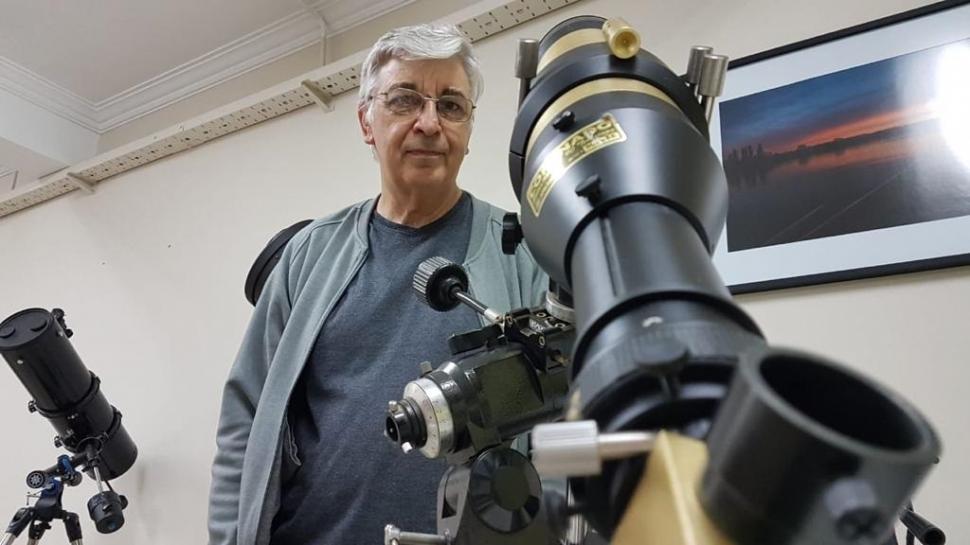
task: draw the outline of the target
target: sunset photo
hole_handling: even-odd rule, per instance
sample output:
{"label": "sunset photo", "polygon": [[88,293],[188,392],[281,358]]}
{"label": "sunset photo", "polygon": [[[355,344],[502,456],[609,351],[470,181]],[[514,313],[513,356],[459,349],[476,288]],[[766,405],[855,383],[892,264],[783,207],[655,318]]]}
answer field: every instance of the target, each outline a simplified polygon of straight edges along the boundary
{"label": "sunset photo", "polygon": [[970,93],[970,40],[964,40],[852,68],[723,102],[720,106],[722,157],[730,188],[727,245],[731,252],[970,215],[970,115],[965,97]]}

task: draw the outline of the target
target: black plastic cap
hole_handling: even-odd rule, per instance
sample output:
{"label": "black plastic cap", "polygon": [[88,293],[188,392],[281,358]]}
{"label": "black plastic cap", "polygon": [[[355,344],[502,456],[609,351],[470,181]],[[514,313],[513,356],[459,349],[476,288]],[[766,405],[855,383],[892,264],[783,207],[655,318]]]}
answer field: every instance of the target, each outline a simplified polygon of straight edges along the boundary
{"label": "black plastic cap", "polygon": [[503,253],[507,255],[514,255],[518,245],[524,237],[517,213],[511,212],[505,214],[503,218],[502,247]]}

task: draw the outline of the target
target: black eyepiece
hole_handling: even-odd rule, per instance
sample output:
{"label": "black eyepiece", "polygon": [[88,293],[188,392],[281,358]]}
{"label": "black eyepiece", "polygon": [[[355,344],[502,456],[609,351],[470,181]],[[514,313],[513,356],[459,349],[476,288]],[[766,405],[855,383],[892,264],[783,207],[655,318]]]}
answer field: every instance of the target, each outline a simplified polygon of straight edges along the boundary
{"label": "black eyepiece", "polygon": [[409,444],[411,448],[420,448],[424,446],[427,440],[427,432],[424,422],[410,400],[406,399],[390,403],[385,422],[385,433],[388,438],[399,445]]}

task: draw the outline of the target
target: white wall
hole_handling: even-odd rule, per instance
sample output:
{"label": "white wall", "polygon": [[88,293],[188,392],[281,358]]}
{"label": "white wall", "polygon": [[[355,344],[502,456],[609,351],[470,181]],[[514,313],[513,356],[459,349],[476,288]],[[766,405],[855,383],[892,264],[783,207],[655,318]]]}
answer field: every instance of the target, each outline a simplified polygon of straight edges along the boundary
{"label": "white wall", "polygon": [[[184,544],[205,542],[205,505],[221,388],[250,312],[241,290],[250,264],[271,235],[291,222],[324,214],[376,193],[378,170],[357,134],[352,95],[343,95],[330,115],[311,107],[129,172],[99,186],[96,195],[70,194],[0,220],[0,314],[5,316],[28,306],[63,307],[75,332],[74,345],[88,366],[101,376],[108,399],[123,411],[125,424],[141,451],[136,467],[115,484],[131,501],[128,525],[116,535],[98,536],[86,516],[85,502],[95,489],[91,483],[67,492],[67,506],[81,513],[87,544]],[[945,439],[945,458],[919,497],[920,508],[946,528],[954,544],[964,542],[970,534],[970,523],[961,512],[970,478],[965,462],[970,456],[965,388],[970,376],[962,357],[968,350],[966,304],[970,295],[970,268],[751,295],[741,300],[775,342],[817,351],[858,366],[901,391],[927,413]],[[920,2],[900,0],[785,2],[762,0],[668,2],[628,0],[589,0],[486,41],[477,46],[488,80],[462,182],[477,195],[507,207],[515,206],[504,164],[514,109],[515,82],[511,78],[516,38],[537,37],[563,17],[582,13],[621,14],[641,30],[645,44],[680,70],[690,44],[709,43],[731,56],[740,56],[913,7]],[[23,476],[31,469],[52,464],[58,452],[49,445],[53,430],[43,419],[24,410],[28,395],[7,370],[0,372],[0,403],[7,440],[0,456],[0,517],[10,516],[22,504]]]}

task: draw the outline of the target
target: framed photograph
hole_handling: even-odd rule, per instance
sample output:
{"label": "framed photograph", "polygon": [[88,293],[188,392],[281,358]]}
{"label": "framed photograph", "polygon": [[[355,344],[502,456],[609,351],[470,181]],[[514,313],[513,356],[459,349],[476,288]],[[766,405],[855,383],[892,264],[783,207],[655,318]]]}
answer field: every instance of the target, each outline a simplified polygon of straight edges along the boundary
{"label": "framed photograph", "polygon": [[729,214],[713,261],[734,294],[970,264],[970,2],[950,0],[733,61],[729,66],[724,92],[711,120],[711,144],[724,163],[730,190]]}

